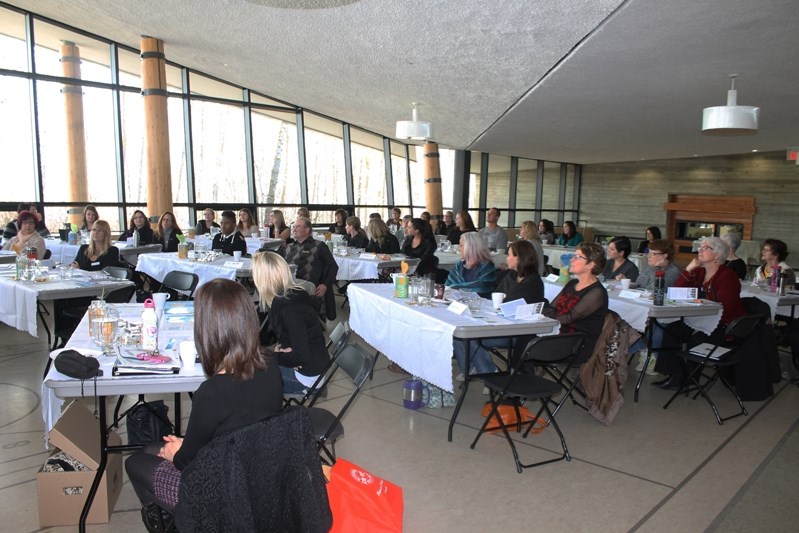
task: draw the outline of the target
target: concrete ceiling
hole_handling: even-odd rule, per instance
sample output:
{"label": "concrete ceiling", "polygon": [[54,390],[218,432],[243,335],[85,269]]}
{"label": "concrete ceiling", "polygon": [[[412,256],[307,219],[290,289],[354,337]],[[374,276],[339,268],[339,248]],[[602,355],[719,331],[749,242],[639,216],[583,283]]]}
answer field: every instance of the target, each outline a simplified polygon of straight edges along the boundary
{"label": "concrete ceiling", "polygon": [[[167,59],[294,104],[393,137],[394,121],[410,119],[411,101],[420,101],[420,117],[434,124],[434,140],[444,146],[554,161],[589,163],[687,157],[778,150],[799,144],[799,69],[794,58],[799,45],[796,0],[323,0],[13,0],[8,3],[138,49],[141,34],[164,39]],[[738,104],[761,107],[761,129],[755,136],[718,138],[701,135],[701,109],[725,103],[730,73],[738,73]]]}

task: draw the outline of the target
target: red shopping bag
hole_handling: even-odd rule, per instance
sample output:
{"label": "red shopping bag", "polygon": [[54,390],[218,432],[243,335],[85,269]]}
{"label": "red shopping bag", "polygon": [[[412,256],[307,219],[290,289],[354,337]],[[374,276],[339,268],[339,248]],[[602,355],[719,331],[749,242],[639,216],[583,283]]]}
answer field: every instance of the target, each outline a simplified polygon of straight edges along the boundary
{"label": "red shopping bag", "polygon": [[343,459],[338,459],[330,472],[330,478],[327,487],[329,502],[333,517],[332,533],[362,533],[402,532],[403,500],[402,488],[370,473],[358,466]]}

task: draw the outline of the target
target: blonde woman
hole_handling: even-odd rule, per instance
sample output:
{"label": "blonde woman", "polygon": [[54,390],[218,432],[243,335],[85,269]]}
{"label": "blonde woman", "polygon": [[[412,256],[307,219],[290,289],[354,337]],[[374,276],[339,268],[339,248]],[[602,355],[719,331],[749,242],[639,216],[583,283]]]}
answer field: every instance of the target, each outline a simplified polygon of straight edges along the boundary
{"label": "blonde woman", "polygon": [[253,280],[259,293],[261,309],[269,310],[267,329],[276,336],[277,342],[273,349],[279,363],[283,381],[283,391],[287,394],[303,393],[314,384],[329,362],[329,354],[326,348],[323,330],[314,298],[293,280],[288,264],[282,257],[274,252],[258,252],[252,259],[252,268]]}
{"label": "blonde woman", "polygon": [[523,240],[529,241],[534,248],[537,260],[537,269],[539,276],[543,276],[545,269],[545,262],[543,249],[538,229],[533,221],[528,220],[521,223],[520,235]]}
{"label": "blonde woman", "polygon": [[400,246],[398,240],[390,231],[387,225],[380,218],[371,218],[368,224],[369,233],[371,237],[366,249],[366,252],[382,254],[395,254],[400,252]]}
{"label": "blonde woman", "polygon": [[119,252],[117,248],[111,245],[111,230],[108,222],[101,220],[97,220],[92,226],[89,244],[81,245],[77,254],[71,265],[74,268],[89,271],[98,271],[110,266],[119,266]]}
{"label": "blonde woman", "polygon": [[284,215],[281,210],[272,210],[269,216],[270,223],[269,227],[271,238],[280,238],[287,242],[291,239],[291,233],[290,228],[286,225]]}
{"label": "blonde woman", "polygon": [[84,213],[82,225],[79,229],[88,231],[92,229],[93,225],[99,218],[99,213],[94,205],[87,205],[84,210]]}
{"label": "blonde woman", "polygon": [[254,219],[252,212],[247,208],[241,208],[238,213],[238,221],[236,228],[243,237],[259,237],[260,233],[259,229]]}
{"label": "blonde woman", "polygon": [[195,231],[197,235],[204,235],[210,232],[212,227],[220,228],[220,226],[215,220],[215,211],[207,207],[203,212],[203,219],[199,220],[195,227]]}

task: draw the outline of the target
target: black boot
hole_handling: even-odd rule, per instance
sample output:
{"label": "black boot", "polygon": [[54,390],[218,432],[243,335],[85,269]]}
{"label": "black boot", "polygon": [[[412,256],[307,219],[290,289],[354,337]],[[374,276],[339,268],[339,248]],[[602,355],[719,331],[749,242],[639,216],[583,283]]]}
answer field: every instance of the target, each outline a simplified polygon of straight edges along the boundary
{"label": "black boot", "polygon": [[153,533],[173,533],[177,531],[174,522],[174,518],[172,514],[153,503],[143,505],[141,510],[142,518],[144,524],[148,532]]}

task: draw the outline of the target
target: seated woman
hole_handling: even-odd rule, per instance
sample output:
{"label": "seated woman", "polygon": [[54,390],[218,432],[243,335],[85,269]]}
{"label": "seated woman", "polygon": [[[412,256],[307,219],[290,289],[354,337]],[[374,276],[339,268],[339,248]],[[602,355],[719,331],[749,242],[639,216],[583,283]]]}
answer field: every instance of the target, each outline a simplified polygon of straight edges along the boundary
{"label": "seated woman", "polygon": [[353,216],[347,218],[345,226],[346,232],[345,240],[347,241],[347,246],[355,248],[365,249],[369,243],[369,239],[365,232],[361,226],[360,218]]}
{"label": "seated woman", "polygon": [[442,235],[446,236],[449,232],[454,226],[453,213],[449,210],[444,212],[442,220],[439,220],[435,231],[435,235]]}
{"label": "seated woman", "polygon": [[[134,453],[128,458],[125,465],[131,484],[145,509],[157,517],[156,505],[171,511],[176,505],[182,471],[192,462],[202,448],[217,436],[279,414],[283,408],[280,375],[276,361],[262,350],[258,343],[259,322],[250,296],[241,284],[225,279],[214,279],[201,286],[196,292],[194,306],[194,339],[206,379],[194,393],[191,412],[184,437],[166,436],[161,443],[153,443]],[[142,512],[146,522],[149,512]]]}
{"label": "seated woman", "polygon": [[215,211],[207,207],[203,212],[203,219],[199,220],[195,227],[195,231],[197,235],[203,235],[207,234],[211,232],[211,228],[218,228],[221,226],[215,222]]}
{"label": "seated woman", "polygon": [[335,219],[335,223],[330,225],[328,229],[328,233],[339,235],[347,235],[346,226],[346,222],[349,215],[346,210],[342,209],[337,209],[334,214]]}
{"label": "seated woman", "polygon": [[118,240],[121,241],[125,241],[129,238],[133,237],[137,231],[139,235],[139,245],[151,244],[154,239],[154,233],[144,212],[140,210],[135,210],[130,221],[129,228],[121,234]]}
{"label": "seated woman", "polygon": [[429,224],[431,220],[431,214],[427,211],[423,211],[420,215],[419,219],[420,218]]}
{"label": "seated woman", "polygon": [[269,217],[270,222],[269,229],[270,234],[269,237],[282,239],[287,242],[290,242],[292,237],[290,228],[286,225],[284,216],[282,210],[272,210]]}
{"label": "seated woman", "polygon": [[554,232],[554,225],[552,221],[547,219],[541,219],[539,222],[538,229],[540,238],[543,244],[548,245],[554,244],[556,239]]}
{"label": "seated woman", "polygon": [[658,227],[653,226],[647,228],[645,232],[645,240],[641,241],[637,249],[637,253],[647,253],[649,249],[649,246],[653,241],[661,239],[661,233]]}
{"label": "seated woman", "polygon": [[241,208],[238,213],[238,221],[236,228],[241,235],[246,238],[249,237],[260,237],[260,231],[258,226],[256,223],[252,213],[248,208]]}
{"label": "seated woman", "polygon": [[153,243],[162,245],[163,252],[177,252],[179,242],[178,235],[182,235],[182,231],[178,226],[173,212],[166,211],[160,217],[157,228],[154,233]]}
{"label": "seated woman", "polygon": [[[648,266],[641,272],[632,286],[650,291],[654,290],[655,279],[658,272],[662,272],[666,289],[674,286],[682,271],[679,267],[672,262],[675,251],[674,246],[669,240],[657,239],[649,243],[649,251],[647,255]],[[630,349],[630,354],[640,351],[640,359],[635,371],[641,372],[646,361],[647,352],[643,350],[647,347],[646,339],[641,337]],[[652,345],[654,349],[662,347],[664,329],[659,325],[652,331]],[[648,375],[656,374],[655,370],[656,358],[659,352],[653,351],[646,371]]]}
{"label": "seated woman", "polygon": [[89,244],[85,244],[81,245],[71,266],[82,270],[91,271],[98,271],[110,266],[118,266],[120,261],[119,251],[116,247],[111,245],[111,231],[108,222],[101,220],[97,220],[93,225],[91,231]]}
{"label": "seated woman", "polygon": [[733,270],[738,275],[739,279],[744,280],[747,275],[747,266],[744,260],[737,256],[736,252],[741,243],[741,237],[735,233],[729,232],[719,238],[729,247],[729,252],[724,265]]}
{"label": "seated woman", "polygon": [[[703,333],[690,330],[687,326],[683,326],[686,333],[690,335],[689,346],[694,346],[703,342],[724,342],[726,328],[732,321],[746,314],[740,298],[741,284],[734,271],[724,266],[729,251],[727,245],[717,237],[702,239],[697,255],[680,275],[675,283],[676,287],[694,287],[699,289],[699,297],[720,303],[723,307],[721,320],[718,326],[709,336]],[[664,389],[676,389],[682,385],[682,366],[678,357],[672,351],[664,351],[659,354],[655,370],[660,373],[667,374],[666,378],[652,384]]]}
{"label": "seated woman", "polygon": [[616,237],[610,241],[608,245],[607,258],[608,260],[602,274],[606,280],[613,280],[630,279],[633,283],[637,280],[639,273],[637,266],[627,258],[631,251],[631,241],[626,237]]}
{"label": "seated woman", "polygon": [[603,271],[605,264],[605,254],[601,246],[591,243],[579,243],[571,260],[568,271],[577,277],[569,281],[550,305],[546,307],[544,314],[559,321],[561,325],[560,333],[570,333],[581,332],[586,334],[586,340],[575,361],[576,364],[581,364],[588,360],[601,333],[608,310],[608,293],[596,277]]}
{"label": "seated woman", "polygon": [[454,289],[465,290],[475,292],[484,297],[490,296],[497,284],[497,269],[491,258],[488,248],[479,233],[472,232],[462,235],[460,242],[460,252],[461,258],[450,273],[446,281],[446,285]]}
{"label": "seated woman", "polygon": [[576,227],[573,221],[565,221],[562,227],[563,233],[559,235],[556,241],[557,245],[573,247],[583,242],[583,235],[576,230]]}
{"label": "seated woman", "polygon": [[467,211],[463,210],[456,213],[454,226],[447,235],[447,238],[451,244],[459,244],[461,235],[470,232],[476,232],[477,230],[473,222],[471,217]]}
{"label": "seated woman", "polygon": [[773,273],[778,266],[781,274],[787,274],[786,285],[796,285],[796,277],[793,270],[785,261],[788,255],[788,251],[786,243],[777,239],[766,239],[763,246],[762,257],[764,264],[758,268],[755,274],[755,280],[760,283],[768,283],[774,286],[778,286],[779,280],[773,279]]}
{"label": "seated woman", "polygon": [[36,249],[38,259],[43,260],[46,250],[46,245],[45,241],[40,234],[36,231],[37,215],[30,211],[25,210],[18,213],[16,224],[19,228],[15,236],[11,237],[7,243],[3,246],[3,250],[13,250],[18,254],[28,247],[32,247]]}
{"label": "seated woman", "polygon": [[283,392],[289,394],[303,393],[314,384],[329,362],[329,354],[325,345],[325,339],[316,303],[311,295],[294,282],[288,265],[282,257],[272,252],[258,252],[254,257],[252,263],[253,280],[260,295],[260,303],[262,310],[269,312],[267,324],[268,330],[276,336],[277,344],[273,349],[280,367],[283,384]]}
{"label": "seated woman", "polygon": [[366,247],[367,252],[379,254],[395,254],[400,252],[400,246],[398,241],[395,236],[391,233],[387,225],[380,218],[373,218],[369,220],[368,226],[370,237],[369,243]]}
{"label": "seated woman", "polygon": [[421,259],[416,270],[416,274],[423,275],[435,272],[438,260],[435,256],[437,245],[429,224],[418,218],[413,218],[408,224],[406,228],[406,236],[401,248],[401,252],[408,257]]}
{"label": "seated woman", "polygon": [[536,256],[537,270],[539,276],[544,276],[545,263],[544,254],[539,233],[534,222],[529,220],[522,222],[520,229],[520,237],[531,244],[535,251]]}
{"label": "seated woman", "polygon": [[[504,301],[508,302],[523,298],[527,304],[545,301],[543,283],[537,272],[537,257],[533,246],[526,240],[511,243],[508,250],[508,271],[494,292],[501,292],[505,294]],[[472,343],[473,350],[470,363],[470,374],[479,374],[496,372],[497,368],[486,350]],[[455,379],[463,382],[465,369],[465,342],[456,339],[453,343],[453,350],[461,372]],[[509,338],[490,338],[481,340],[482,346],[504,348],[511,348],[515,343],[509,343]],[[530,338],[519,339],[526,343]]]}
{"label": "seated woman", "polygon": [[87,205],[84,210],[83,220],[81,225],[80,230],[89,231],[92,229],[94,223],[100,218],[97,209],[94,205]]}

